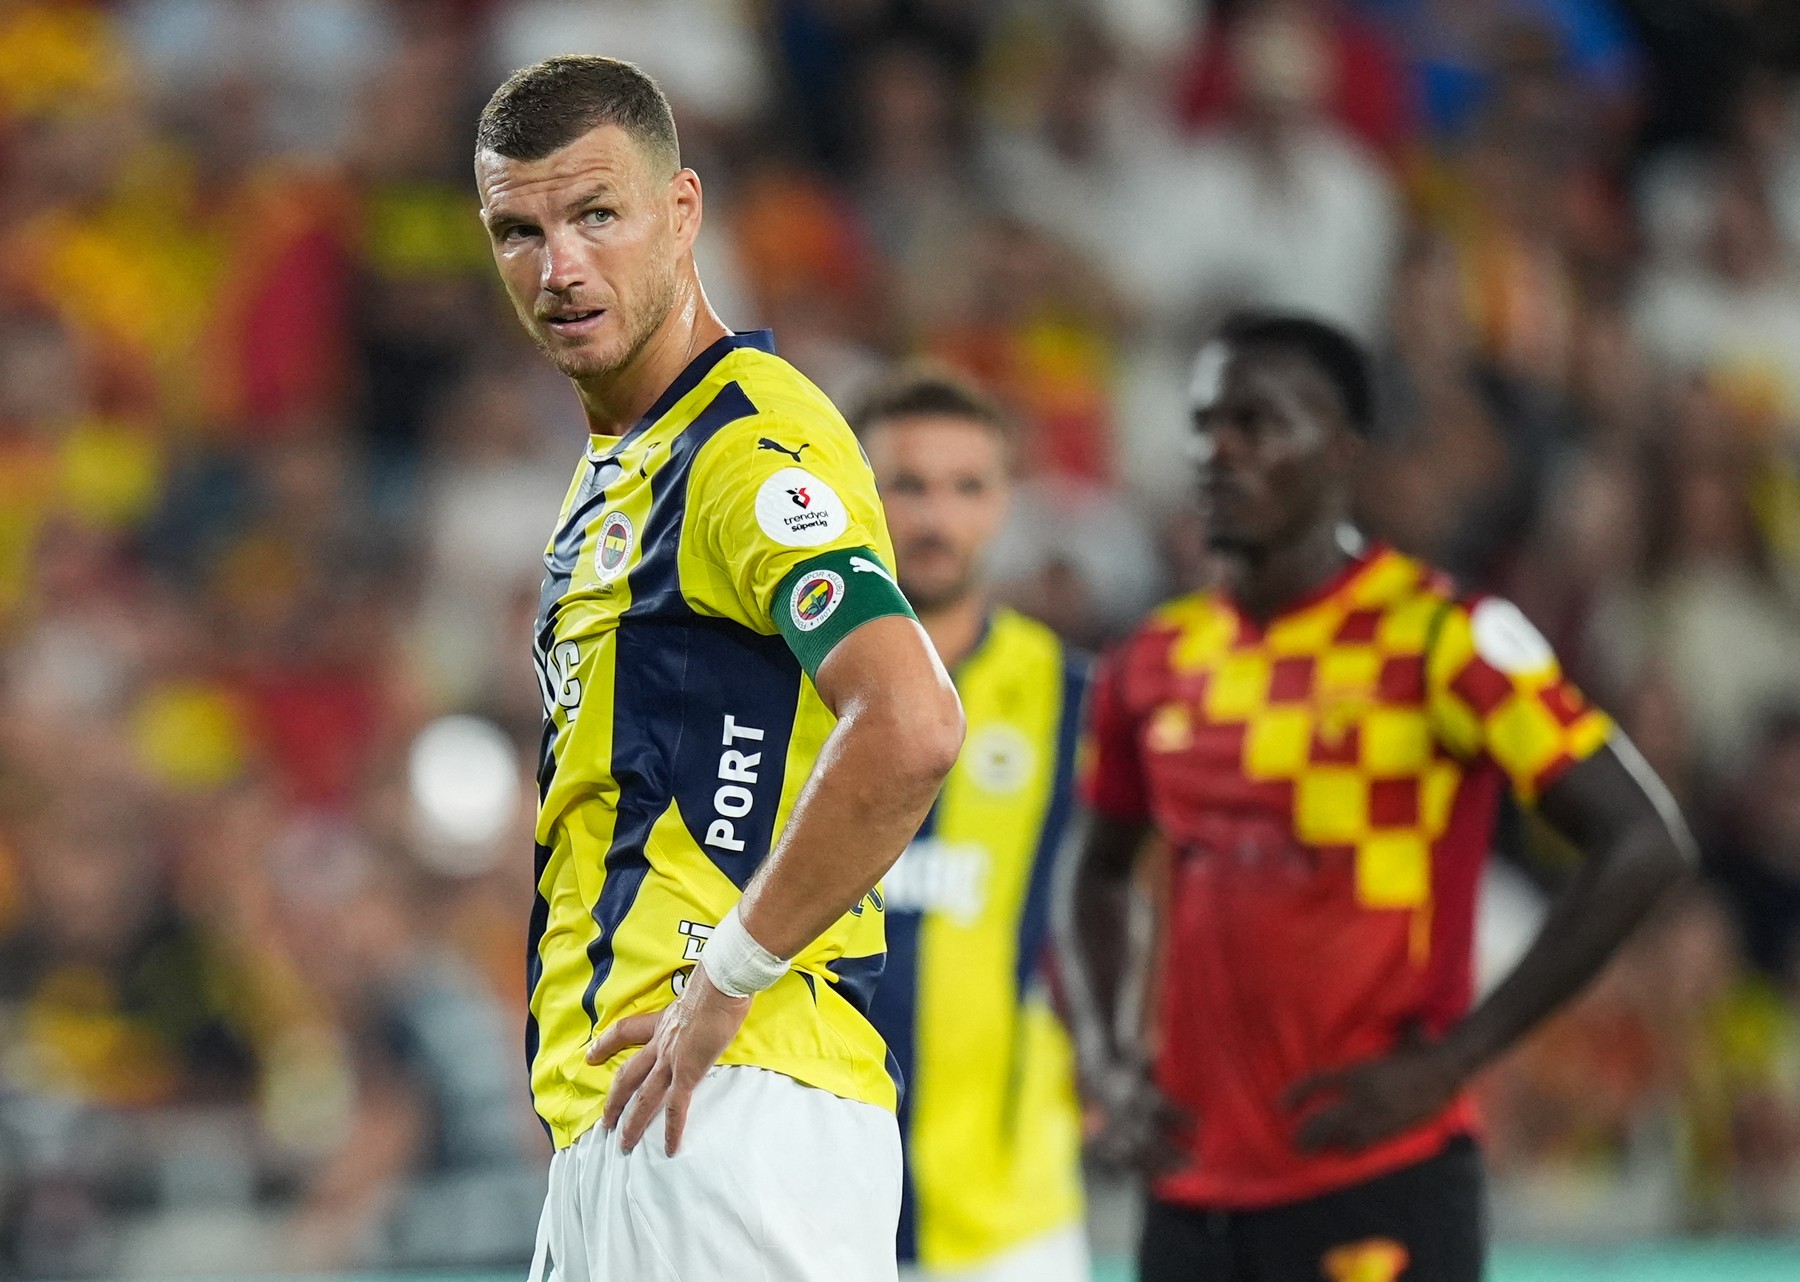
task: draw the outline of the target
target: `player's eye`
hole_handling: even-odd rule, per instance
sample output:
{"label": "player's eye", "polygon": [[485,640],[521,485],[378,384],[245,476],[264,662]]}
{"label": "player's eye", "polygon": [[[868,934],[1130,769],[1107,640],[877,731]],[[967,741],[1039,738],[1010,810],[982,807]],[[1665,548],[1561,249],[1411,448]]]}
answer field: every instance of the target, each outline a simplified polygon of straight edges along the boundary
{"label": "player's eye", "polygon": [[605,208],[593,208],[583,212],[580,219],[584,225],[593,226],[603,225],[613,220],[616,216],[613,210]]}
{"label": "player's eye", "polygon": [[956,489],[959,494],[966,497],[978,497],[986,492],[987,486],[983,480],[977,477],[960,477],[956,483]]}
{"label": "player's eye", "polygon": [[531,225],[517,223],[505,225],[496,232],[496,237],[504,244],[511,245],[521,243],[536,234],[537,229]]}
{"label": "player's eye", "polygon": [[893,479],[887,488],[892,493],[914,496],[923,494],[926,488],[922,479],[915,474],[901,474]]}

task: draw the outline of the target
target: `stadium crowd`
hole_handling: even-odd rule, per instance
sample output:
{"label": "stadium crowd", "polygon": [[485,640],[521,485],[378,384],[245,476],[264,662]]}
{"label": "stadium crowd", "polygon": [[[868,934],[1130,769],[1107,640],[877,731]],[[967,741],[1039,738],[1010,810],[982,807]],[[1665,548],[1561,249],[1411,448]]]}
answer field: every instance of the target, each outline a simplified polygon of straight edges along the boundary
{"label": "stadium crowd", "polygon": [[[1366,529],[1518,601],[1680,794],[1705,848],[1706,870],[1592,989],[1483,1084],[1500,1232],[1541,1237],[1800,1230],[1800,8],[1783,0],[1238,0],[96,0],[0,0],[0,1276],[516,1262],[529,1253],[547,1147],[531,1119],[519,1053],[531,817],[527,770],[543,710],[525,651],[543,547],[583,424],[566,386],[525,347],[493,282],[469,171],[474,112],[506,70],[557,51],[600,51],[639,61],[666,86],[709,201],[701,258],[719,313],[738,328],[773,327],[784,354],[845,405],[897,356],[928,352],[980,378],[1027,431],[1025,494],[998,567],[1016,603],[1092,649],[1210,571],[1188,485],[1187,368],[1209,326],[1240,305],[1295,307],[1348,325],[1379,355],[1383,421],[1361,485]],[[1486,894],[1484,949],[1501,966],[1568,860],[1526,815],[1512,817]],[[491,758],[518,776],[492,814],[468,816],[463,775]]]}

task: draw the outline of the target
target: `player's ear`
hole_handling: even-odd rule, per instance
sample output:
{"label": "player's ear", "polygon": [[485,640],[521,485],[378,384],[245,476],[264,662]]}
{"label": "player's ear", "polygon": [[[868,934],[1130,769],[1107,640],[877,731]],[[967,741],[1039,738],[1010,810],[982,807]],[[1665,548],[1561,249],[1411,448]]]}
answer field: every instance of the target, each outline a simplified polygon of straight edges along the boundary
{"label": "player's ear", "polygon": [[670,179],[671,226],[679,247],[684,250],[692,249],[702,224],[703,195],[698,175],[691,169],[681,168]]}

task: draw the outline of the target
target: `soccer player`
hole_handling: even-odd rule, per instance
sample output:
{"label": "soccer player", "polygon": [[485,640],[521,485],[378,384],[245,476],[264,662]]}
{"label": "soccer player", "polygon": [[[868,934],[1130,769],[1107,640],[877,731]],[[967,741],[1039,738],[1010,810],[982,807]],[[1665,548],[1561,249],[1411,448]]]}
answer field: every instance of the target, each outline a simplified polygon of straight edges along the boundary
{"label": "soccer player", "polygon": [[988,401],[952,377],[923,369],[903,372],[875,392],[853,420],[871,461],[894,536],[901,585],[953,675],[969,723],[965,749],[924,825],[884,881],[889,959],[870,1014],[903,1068],[906,1091],[901,1111],[907,1178],[897,1245],[904,1276],[965,1282],[1087,1282],[1080,1181],[1080,1120],[1069,1040],[1050,1002],[1045,979],[1052,866],[1072,811],[1074,762],[1087,669],[1046,626],[991,603],[982,564],[1004,521],[1010,497],[1011,450],[1006,422]]}
{"label": "soccer player", "polygon": [[[1084,1071],[1109,1117],[1098,1148],[1154,1170],[1139,1255],[1142,1282],[1478,1280],[1484,1255],[1482,1180],[1466,1086],[1472,1075],[1584,985],[1685,867],[1692,845],[1670,798],[1628,741],[1570,685],[1543,637],[1504,599],[1458,595],[1437,571],[1386,546],[1364,546],[1348,523],[1352,467],[1372,422],[1370,379],[1363,353],[1343,333],[1307,318],[1249,316],[1232,321],[1200,354],[1191,388],[1201,494],[1225,586],[1168,603],[1102,664],[1092,699],[1092,767],[1083,784],[1087,808],[1062,919]],[[1470,973],[1477,887],[1502,788],[1536,810],[1587,856],[1519,966],[1472,1010]],[[1116,1022],[1125,975],[1128,880],[1145,836],[1154,829],[1172,849],[1154,1060]]]}
{"label": "soccer player", "polygon": [[866,1010],[883,960],[882,907],[871,890],[917,829],[961,745],[962,715],[952,684],[891,576],[892,550],[872,476],[846,423],[822,394],[775,354],[768,333],[732,334],[706,304],[691,251],[703,217],[700,180],[680,163],[671,109],[654,83],[629,63],[565,56],[514,73],[481,114],[475,170],[494,259],[522,324],[577,391],[591,430],[548,549],[535,649],[546,707],[529,961],[531,1078],[536,1107],[556,1145],[533,1278],[566,1282],[892,1279],[901,1176],[895,1081]]}

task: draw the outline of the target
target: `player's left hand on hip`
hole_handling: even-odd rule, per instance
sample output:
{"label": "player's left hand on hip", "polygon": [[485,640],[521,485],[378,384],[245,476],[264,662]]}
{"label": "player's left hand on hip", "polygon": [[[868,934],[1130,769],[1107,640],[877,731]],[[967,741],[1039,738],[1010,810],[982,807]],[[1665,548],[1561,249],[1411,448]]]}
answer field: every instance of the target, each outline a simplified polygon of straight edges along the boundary
{"label": "player's left hand on hip", "polygon": [[1281,1106],[1291,1114],[1303,1115],[1295,1132],[1295,1145],[1302,1153],[1329,1150],[1355,1152],[1428,1121],[1446,1108],[1461,1085],[1460,1077],[1436,1045],[1414,1036],[1387,1056],[1306,1077],[1285,1091]]}
{"label": "player's left hand on hip", "polygon": [[665,1151],[672,1157],[678,1148],[695,1088],[731,1042],[747,1014],[751,997],[733,998],[721,993],[707,977],[704,966],[695,966],[679,999],[663,1010],[626,1017],[600,1031],[588,1047],[585,1058],[590,1065],[600,1065],[630,1046],[644,1047],[621,1066],[609,1090],[601,1124],[607,1131],[618,1130],[622,1151],[633,1151],[658,1113],[665,1112]]}

